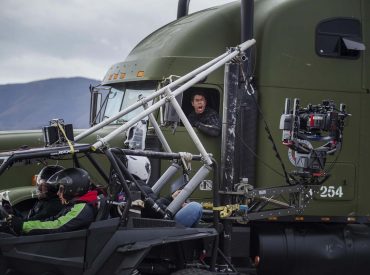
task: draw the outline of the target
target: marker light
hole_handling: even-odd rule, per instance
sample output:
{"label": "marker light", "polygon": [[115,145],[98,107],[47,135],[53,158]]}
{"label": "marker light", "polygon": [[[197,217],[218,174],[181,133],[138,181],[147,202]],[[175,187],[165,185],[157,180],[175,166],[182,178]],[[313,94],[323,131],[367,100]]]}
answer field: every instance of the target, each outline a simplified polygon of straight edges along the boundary
{"label": "marker light", "polygon": [[139,77],[143,77],[144,75],[144,71],[138,71],[136,76]]}
{"label": "marker light", "polygon": [[31,185],[34,186],[38,185],[37,184],[37,177],[38,175],[37,174],[32,176],[32,181]]}

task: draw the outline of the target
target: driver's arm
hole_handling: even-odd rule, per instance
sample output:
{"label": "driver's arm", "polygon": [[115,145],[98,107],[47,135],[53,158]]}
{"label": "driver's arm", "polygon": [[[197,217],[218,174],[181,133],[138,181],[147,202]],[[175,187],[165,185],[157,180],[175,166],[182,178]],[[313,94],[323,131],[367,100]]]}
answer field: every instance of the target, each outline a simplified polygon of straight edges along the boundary
{"label": "driver's arm", "polygon": [[79,203],[74,205],[70,210],[63,215],[55,219],[47,220],[43,221],[37,220],[29,221],[25,221],[18,225],[14,224],[13,227],[15,232],[19,234],[21,233],[26,234],[40,234],[51,233],[64,232],[71,231],[84,228],[89,226],[91,222],[95,220],[95,211],[92,205],[87,203]]}

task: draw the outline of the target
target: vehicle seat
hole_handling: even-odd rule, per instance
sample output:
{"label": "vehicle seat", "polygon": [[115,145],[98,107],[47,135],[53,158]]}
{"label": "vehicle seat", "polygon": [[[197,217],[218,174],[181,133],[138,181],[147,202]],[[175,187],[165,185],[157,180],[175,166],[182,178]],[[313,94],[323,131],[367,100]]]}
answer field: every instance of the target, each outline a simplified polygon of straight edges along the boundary
{"label": "vehicle seat", "polygon": [[97,212],[95,220],[96,221],[104,220],[108,218],[109,216],[109,205],[106,198],[103,194],[101,194],[98,196],[97,205]]}

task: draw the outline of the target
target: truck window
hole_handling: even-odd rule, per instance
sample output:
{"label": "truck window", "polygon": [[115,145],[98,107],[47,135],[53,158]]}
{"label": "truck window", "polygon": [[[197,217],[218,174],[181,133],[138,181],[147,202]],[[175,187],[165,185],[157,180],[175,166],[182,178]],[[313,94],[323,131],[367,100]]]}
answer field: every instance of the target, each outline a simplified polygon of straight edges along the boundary
{"label": "truck window", "polygon": [[108,95],[108,100],[104,116],[104,120],[111,117],[119,112],[124,94],[124,92],[116,89],[112,88]]}
{"label": "truck window", "polygon": [[365,49],[362,39],[361,23],[359,20],[351,18],[332,18],[320,22],[316,29],[316,52],[319,56],[339,58],[356,59],[360,56],[360,52]]}
{"label": "truck window", "polygon": [[[122,110],[130,106],[136,102],[142,97],[146,97],[155,91],[155,88],[151,87],[147,87],[146,87],[119,88],[120,87],[114,88],[112,87],[109,93],[108,98],[107,104],[104,113],[104,120],[109,118],[113,116]],[[128,121],[143,111],[143,107],[140,107],[135,110],[123,116],[119,119],[112,123],[120,123],[124,121]],[[150,101],[147,105],[151,105]]]}

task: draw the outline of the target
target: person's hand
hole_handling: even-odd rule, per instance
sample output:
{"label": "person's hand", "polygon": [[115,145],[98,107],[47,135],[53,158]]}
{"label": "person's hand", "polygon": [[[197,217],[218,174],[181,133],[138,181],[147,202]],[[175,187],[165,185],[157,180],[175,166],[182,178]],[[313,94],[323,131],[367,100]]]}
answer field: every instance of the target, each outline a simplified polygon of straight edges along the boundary
{"label": "person's hand", "polygon": [[23,223],[22,219],[13,215],[9,215],[6,219],[6,221],[8,225],[16,234],[20,234],[22,229]]}
{"label": "person's hand", "polygon": [[175,199],[181,191],[182,190],[177,190],[172,194],[172,198]]}
{"label": "person's hand", "polygon": [[[182,190],[178,189],[180,190],[175,191],[172,195],[173,200],[174,199],[179,195]],[[187,202],[184,202],[182,205],[182,207],[186,206],[187,204]]]}

